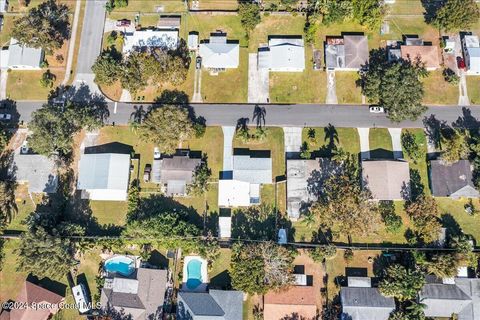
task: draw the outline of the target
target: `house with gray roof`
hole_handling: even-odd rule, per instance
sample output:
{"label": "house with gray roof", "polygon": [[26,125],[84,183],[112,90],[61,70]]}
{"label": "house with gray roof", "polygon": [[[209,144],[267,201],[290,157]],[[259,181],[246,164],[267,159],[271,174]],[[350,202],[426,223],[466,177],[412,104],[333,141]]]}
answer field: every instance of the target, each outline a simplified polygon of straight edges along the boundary
{"label": "house with gray roof", "polygon": [[189,292],[179,291],[177,299],[177,319],[182,320],[243,320],[243,293],[238,291],[210,290],[209,292]]}
{"label": "house with gray roof", "polygon": [[239,64],[239,45],[238,41],[227,41],[227,33],[217,32],[211,34],[209,40],[200,43],[199,48],[199,55],[202,59],[202,66],[215,72],[222,71],[226,69],[238,68]]}
{"label": "house with gray roof", "polygon": [[458,320],[471,320],[480,319],[480,279],[476,278],[457,277],[453,279],[445,279],[446,281],[435,279],[431,277],[427,277],[427,283],[422,289],[418,296],[418,300],[427,306],[424,310],[425,316],[430,317],[440,317],[449,318],[455,314]]}
{"label": "house with gray roof", "polygon": [[395,310],[395,303],[394,298],[384,297],[377,288],[371,287],[371,279],[367,277],[355,277],[351,280],[348,276],[348,287],[342,287],[340,290],[340,297],[342,308],[341,320],[387,320],[392,312]]}
{"label": "house with gray roof", "polygon": [[2,50],[2,60],[1,67],[16,70],[41,70],[41,65],[44,60],[44,53],[43,49],[39,48],[28,47],[21,44],[15,39],[11,37],[10,43],[7,50]]}
{"label": "house with gray roof", "polygon": [[473,176],[473,167],[469,160],[460,160],[452,164],[447,164],[440,160],[432,160],[430,163],[429,176],[432,195],[438,197],[449,197],[455,199],[462,197],[474,198],[478,198],[480,195],[478,191],[475,187],[472,180]]}
{"label": "house with gray roof", "polygon": [[162,311],[167,285],[167,270],[139,268],[129,278],[118,276],[111,278],[106,278],[104,286],[101,292],[100,302],[102,309],[107,310],[113,309],[120,313],[121,312],[131,316],[133,320],[161,319]]}
{"label": "house with gray roof", "polygon": [[372,193],[372,198],[375,200],[404,200],[410,198],[410,179],[409,162],[402,160],[362,160],[362,185]]}
{"label": "house with gray roof", "polygon": [[346,71],[358,71],[369,61],[368,38],[364,35],[344,35],[340,37],[327,37],[325,45],[325,60],[327,70]]}
{"label": "house with gray roof", "polygon": [[258,69],[267,69],[276,72],[303,72],[305,68],[305,54],[304,41],[301,36],[280,37],[272,36],[269,39],[268,47],[263,47],[259,48],[258,57]]}
{"label": "house with gray roof", "polygon": [[172,157],[165,157],[161,159],[154,159],[152,166],[152,182],[162,184],[166,195],[171,196],[182,196],[186,195],[187,186],[191,183],[196,169],[201,163],[201,159],[190,158],[189,153],[181,155],[176,155]]}
{"label": "house with gray roof", "polygon": [[270,156],[266,157],[254,156],[250,154],[242,154],[232,156],[233,171],[223,172],[223,177],[219,181],[219,206],[224,207],[238,207],[247,206],[260,203],[260,188],[262,184],[272,184],[272,159]]}

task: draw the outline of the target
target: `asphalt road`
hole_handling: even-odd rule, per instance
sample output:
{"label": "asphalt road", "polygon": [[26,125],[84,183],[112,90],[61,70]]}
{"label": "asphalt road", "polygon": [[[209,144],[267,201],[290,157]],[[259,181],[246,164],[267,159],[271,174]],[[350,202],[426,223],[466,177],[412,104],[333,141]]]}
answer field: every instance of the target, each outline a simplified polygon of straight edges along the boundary
{"label": "asphalt road", "polygon": [[[383,114],[371,114],[366,105],[323,105],[317,104],[279,105],[269,104],[264,106],[266,110],[265,121],[267,126],[297,127],[310,126],[324,127],[330,124],[337,127],[382,127],[423,128],[425,119],[433,116],[440,121],[444,121],[448,124],[459,121],[463,121],[467,127],[477,126],[476,120],[480,118],[480,106],[457,107],[453,106],[431,106],[425,114],[416,121],[406,121],[399,123],[393,123]],[[191,104],[196,116],[201,116],[205,118],[208,125],[236,125],[239,118],[249,118],[252,125],[255,105],[247,104]],[[115,108],[115,103],[108,103],[110,114],[108,122],[112,124],[122,125],[127,124],[135,110],[140,107],[147,111],[151,104],[141,104],[118,103]],[[30,122],[32,112],[41,106],[42,102],[24,102],[17,102],[17,109],[20,115],[20,121]]]}

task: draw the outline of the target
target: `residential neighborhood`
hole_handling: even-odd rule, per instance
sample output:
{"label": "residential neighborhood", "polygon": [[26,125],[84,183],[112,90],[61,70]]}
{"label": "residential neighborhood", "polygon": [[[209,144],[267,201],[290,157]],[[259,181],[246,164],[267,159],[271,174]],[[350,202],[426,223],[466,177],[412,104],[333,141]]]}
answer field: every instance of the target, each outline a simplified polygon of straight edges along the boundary
{"label": "residential neighborhood", "polygon": [[221,0],[0,0],[0,320],[92,319],[97,320],[184,320],[480,320],[480,3],[475,0],[306,0],[253,1]]}

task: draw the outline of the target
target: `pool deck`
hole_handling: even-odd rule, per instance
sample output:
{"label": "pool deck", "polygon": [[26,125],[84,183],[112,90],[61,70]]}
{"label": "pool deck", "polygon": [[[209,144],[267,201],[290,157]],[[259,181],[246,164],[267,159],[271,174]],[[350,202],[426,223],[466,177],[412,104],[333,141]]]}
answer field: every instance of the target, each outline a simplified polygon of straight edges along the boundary
{"label": "pool deck", "polygon": [[[203,292],[207,291],[207,287],[209,282],[208,276],[207,265],[207,261],[201,257],[199,256],[187,256],[184,258],[183,267],[183,277],[181,290],[183,291],[198,292]],[[193,289],[189,288],[187,285],[188,275],[188,271],[187,267],[189,262],[193,260],[199,260],[201,263],[201,274],[202,284]]]}

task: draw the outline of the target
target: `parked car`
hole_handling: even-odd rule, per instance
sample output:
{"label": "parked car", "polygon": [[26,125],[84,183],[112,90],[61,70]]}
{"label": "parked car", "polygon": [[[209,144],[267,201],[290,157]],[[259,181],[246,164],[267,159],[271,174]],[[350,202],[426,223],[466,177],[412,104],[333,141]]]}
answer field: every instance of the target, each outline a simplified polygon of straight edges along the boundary
{"label": "parked car", "polygon": [[161,157],[161,153],[159,148],[157,147],[155,147],[154,150],[154,159],[160,159]]}
{"label": "parked car", "polygon": [[7,121],[11,120],[11,114],[4,113],[0,113],[0,120],[3,121]]}
{"label": "parked car", "polygon": [[29,149],[28,145],[28,141],[26,139],[22,144],[20,151],[20,153],[24,154],[28,153]]}
{"label": "parked car", "polygon": [[127,19],[120,19],[122,20],[117,20],[117,24],[116,22],[117,27],[129,27],[131,25],[131,21]]}
{"label": "parked car", "polygon": [[150,181],[152,168],[151,164],[146,164],[145,166],[143,180],[144,178],[144,182],[148,182]]}
{"label": "parked car", "polygon": [[201,69],[202,58],[198,56],[196,58],[196,69]]}
{"label": "parked car", "polygon": [[379,106],[370,106],[369,109],[370,112],[373,113],[384,113],[384,108]]}
{"label": "parked car", "polygon": [[457,65],[459,69],[465,69],[466,67],[464,59],[461,57],[457,57]]}

